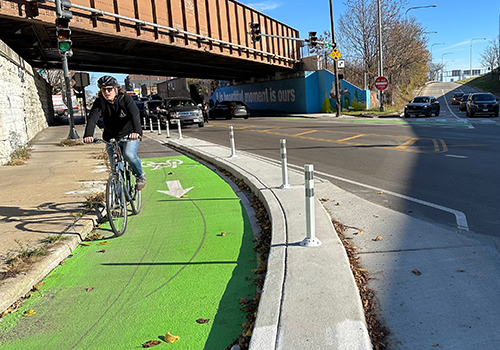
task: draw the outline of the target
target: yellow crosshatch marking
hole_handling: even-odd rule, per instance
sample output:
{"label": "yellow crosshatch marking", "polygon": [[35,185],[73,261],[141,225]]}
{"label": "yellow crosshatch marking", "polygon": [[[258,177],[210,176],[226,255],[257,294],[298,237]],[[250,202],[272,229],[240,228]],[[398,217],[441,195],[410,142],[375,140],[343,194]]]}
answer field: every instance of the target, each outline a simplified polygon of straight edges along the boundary
{"label": "yellow crosshatch marking", "polygon": [[[299,133],[289,133],[283,132],[288,129],[281,127],[268,127],[262,130],[262,126],[246,124],[244,127],[233,127],[236,129],[244,129],[248,131],[284,136],[290,138],[304,139],[321,142],[346,144],[353,146],[361,146],[374,145],[370,142],[373,138],[388,139],[396,144],[392,145],[386,145],[372,146],[375,148],[408,152],[415,153],[443,153],[448,152],[448,148],[444,140],[439,138],[422,138],[396,135],[374,134],[354,134],[353,132],[325,130],[309,130]],[[314,133],[339,134],[350,134],[351,136],[336,140],[332,139],[306,136]],[[229,124],[214,122],[212,125],[222,127],[229,127]],[[366,143],[356,142],[349,142],[354,139],[362,140],[364,136]],[[288,128],[295,130],[300,130],[300,128]],[[394,140],[401,140],[401,143],[399,144]]]}

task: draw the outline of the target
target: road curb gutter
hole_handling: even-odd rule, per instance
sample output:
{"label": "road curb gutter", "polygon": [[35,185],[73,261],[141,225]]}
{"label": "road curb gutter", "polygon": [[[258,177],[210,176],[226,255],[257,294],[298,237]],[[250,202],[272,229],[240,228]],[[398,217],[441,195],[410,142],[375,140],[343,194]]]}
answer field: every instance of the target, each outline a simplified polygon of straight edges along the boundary
{"label": "road curb gutter", "polygon": [[0,289],[1,293],[0,300],[0,313],[7,309],[15,302],[26,295],[32,289],[35,284],[40,282],[64,260],[68,257],[71,253],[87,236],[95,228],[98,217],[94,215],[87,215],[77,220],[63,233],[69,237],[65,240],[60,242],[54,247],[50,249],[50,253],[45,258],[31,266],[30,270],[26,272],[0,282]]}

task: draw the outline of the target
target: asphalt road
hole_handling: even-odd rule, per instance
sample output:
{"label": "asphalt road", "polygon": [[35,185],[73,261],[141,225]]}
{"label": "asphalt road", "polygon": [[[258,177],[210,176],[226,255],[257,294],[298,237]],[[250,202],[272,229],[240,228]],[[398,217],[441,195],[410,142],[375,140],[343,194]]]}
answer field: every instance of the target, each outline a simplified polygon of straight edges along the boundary
{"label": "asphalt road", "polygon": [[[461,225],[476,233],[499,236],[500,188],[498,179],[500,174],[499,164],[500,123],[497,119],[488,117],[466,118],[464,112],[459,112],[457,105],[451,105],[451,91],[471,92],[471,88],[454,83],[433,83],[424,88],[420,95],[433,95],[439,98],[441,113],[439,117],[405,119],[401,118],[379,119],[355,118],[321,118],[317,119],[261,117],[257,118],[212,121],[203,128],[193,127],[184,128],[184,136],[190,136],[229,146],[228,127],[234,125],[237,149],[280,160],[280,139],[287,139],[288,164],[302,168],[306,164],[314,164],[318,176],[326,177],[340,187],[376,203],[455,230]],[[464,215],[464,220],[459,220],[459,215]]]}

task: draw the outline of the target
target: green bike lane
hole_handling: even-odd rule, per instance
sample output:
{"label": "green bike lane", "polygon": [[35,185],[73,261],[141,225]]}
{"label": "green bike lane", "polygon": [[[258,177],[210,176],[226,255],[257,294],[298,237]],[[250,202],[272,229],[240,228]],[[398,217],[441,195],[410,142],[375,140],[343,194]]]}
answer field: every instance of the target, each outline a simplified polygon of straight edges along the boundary
{"label": "green bike lane", "polygon": [[[136,216],[129,216],[128,228],[123,236],[114,238],[107,222],[97,231],[104,239],[91,241],[89,246],[79,245],[68,258],[50,274],[16,312],[5,317],[0,325],[0,349],[123,349],[140,348],[146,341],[159,340],[163,342],[156,348],[166,347],[180,349],[226,349],[239,335],[247,316],[240,310],[239,297],[250,298],[255,295],[255,284],[247,277],[256,266],[251,224],[240,199],[226,182],[216,173],[195,160],[185,156],[143,159],[149,184],[143,192],[142,212]],[[167,333],[181,337],[174,343],[164,343],[163,336]],[[181,192],[176,194],[179,198],[165,192],[177,189]],[[31,316],[23,316],[28,309],[36,312]],[[190,190],[183,196],[179,187]],[[205,323],[198,323],[199,319],[209,320]]]}

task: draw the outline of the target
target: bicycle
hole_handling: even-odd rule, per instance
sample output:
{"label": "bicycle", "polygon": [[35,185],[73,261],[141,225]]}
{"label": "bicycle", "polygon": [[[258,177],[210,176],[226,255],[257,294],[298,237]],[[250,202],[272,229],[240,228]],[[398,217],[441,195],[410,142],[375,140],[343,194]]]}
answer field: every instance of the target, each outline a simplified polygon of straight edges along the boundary
{"label": "bicycle", "polygon": [[113,157],[115,168],[107,180],[106,191],[106,209],[111,228],[116,236],[121,236],[125,232],[127,224],[127,216],[128,214],[127,203],[130,203],[132,214],[135,215],[139,213],[141,209],[142,199],[141,191],[137,190],[135,177],[132,173],[130,166],[124,158],[119,143],[122,141],[128,141],[128,138],[123,138],[119,140],[112,139],[108,142],[102,139],[94,139],[94,143],[105,143],[113,148]]}

